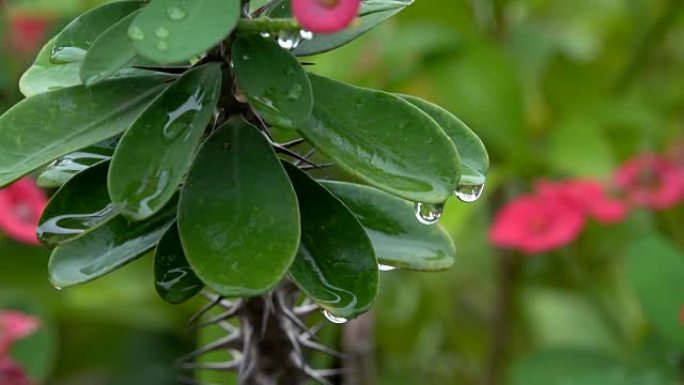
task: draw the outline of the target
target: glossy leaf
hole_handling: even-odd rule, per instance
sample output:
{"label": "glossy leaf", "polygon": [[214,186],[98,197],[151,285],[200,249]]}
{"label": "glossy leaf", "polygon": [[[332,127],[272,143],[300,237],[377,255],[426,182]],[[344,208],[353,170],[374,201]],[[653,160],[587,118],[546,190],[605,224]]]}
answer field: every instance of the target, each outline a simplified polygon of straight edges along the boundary
{"label": "glossy leaf", "polygon": [[435,271],[447,269],[453,265],[456,252],[452,241],[443,229],[438,226],[426,226],[416,220],[414,205],[410,203],[371,187],[349,183],[328,181],[322,184],[341,200],[355,215],[364,227],[373,245],[377,259],[381,264],[414,270]]}
{"label": "glossy leaf", "polygon": [[81,84],[79,73],[81,66],[81,62],[63,63],[54,63],[50,61],[50,55],[55,46],[56,38],[53,38],[41,49],[32,65],[21,77],[19,83],[19,87],[20,91],[25,97],[29,97],[51,91],[64,88],[71,87]]}
{"label": "glossy leaf", "polygon": [[78,86],[38,95],[24,100],[13,107],[0,117],[0,186],[6,185],[50,161],[118,134],[130,126],[150,100],[163,89],[167,76],[151,76],[111,80],[97,85],[89,89]]}
{"label": "glossy leaf", "polygon": [[312,118],[307,125],[300,127],[300,133],[318,149],[347,171],[375,186],[392,194],[411,201],[441,204],[453,193],[460,178],[460,161],[455,146],[437,123],[421,110],[395,95],[356,87],[311,74],[315,103]]}
{"label": "glossy leaf", "polygon": [[96,8],[76,18],[56,37],[55,44],[51,52],[51,61],[58,63],[69,63],[82,61],[90,47],[97,38],[109,28],[140,7],[140,1],[119,1],[106,4]]}
{"label": "glossy leaf", "polygon": [[378,267],[372,244],[359,221],[340,200],[302,171],[288,164],[286,168],[297,193],[299,201],[305,203],[300,206],[302,226],[302,238],[297,257],[289,273],[298,286],[321,307],[336,317],[353,318],[367,311],[371,306],[377,293],[378,281]]}
{"label": "glossy leaf", "polygon": [[177,200],[173,200],[156,216],[145,222],[128,222],[125,218],[118,216],[80,238],[55,249],[51,255],[48,267],[50,281],[54,286],[62,288],[84,283],[91,281],[107,274],[119,268],[141,256],[155,247],[165,232],[175,219],[177,206]]}
{"label": "glossy leaf", "polygon": [[635,241],[630,245],[627,257],[627,274],[640,300],[645,313],[658,332],[672,343],[684,348],[684,326],[681,322],[681,316],[684,306],[684,257],[672,243],[658,236],[650,236],[650,237]]}
{"label": "glossy leaf", "polygon": [[156,247],[154,268],[155,272],[155,288],[160,297],[165,301],[174,304],[179,304],[188,300],[201,291],[204,286],[203,282],[197,277],[190,266],[184,253],[177,227],[174,223],[166,232]]}
{"label": "glossy leaf", "polygon": [[489,158],[485,147],[480,139],[468,126],[455,116],[443,108],[434,104],[413,96],[404,95],[400,95],[401,97],[422,110],[433,118],[442,128],[455,144],[459,154],[461,162],[461,179],[460,184],[479,185],[484,183],[485,176],[489,168]]}
{"label": "glossy leaf", "polygon": [[47,166],[37,178],[38,185],[44,188],[58,188],[62,186],[76,174],[96,164],[110,159],[118,142],[119,138],[112,138],[66,155],[54,161]]}
{"label": "glossy leaf", "polygon": [[108,181],[110,196],[121,214],[132,220],[142,220],[150,217],[162,208],[174,194],[182,180],[196,151],[206,127],[211,119],[218,100],[221,83],[221,72],[218,63],[197,67],[180,77],[151,103],[122,138],[114,154]]}
{"label": "glossy leaf", "polygon": [[128,36],[128,29],[130,24],[133,19],[140,12],[134,12],[121,20],[102,33],[92,44],[84,58],[80,73],[80,77],[82,81],[86,86],[90,86],[113,75],[120,70],[133,62],[136,57],[136,52]]}
{"label": "glossy leaf", "polygon": [[300,236],[300,225],[296,197],[290,182],[275,154],[263,135],[254,127],[239,119],[233,119],[219,129],[206,141],[191,167],[182,193],[178,221],[180,234],[187,257],[198,277],[214,290],[227,297],[251,296],[263,293],[274,287],[287,272],[294,259]]}
{"label": "glossy leaf", "polygon": [[210,49],[219,43],[230,34],[238,20],[240,13],[240,2],[236,0],[155,0],[150,2],[133,22],[129,30],[129,35],[138,51],[142,56],[162,64],[168,64],[188,60]]}
{"label": "glossy leaf", "polygon": [[117,214],[114,206],[110,201],[106,186],[107,173],[109,166],[109,161],[104,161],[76,175],[53,195],[41,217],[37,231],[39,239],[46,245],[52,248],[64,244],[82,236],[90,231],[114,218]]}
{"label": "glossy leaf", "polygon": [[[310,40],[303,40],[293,51],[294,54],[300,56],[306,56],[329,51],[344,45],[356,39],[381,23],[395,15],[414,2],[411,0],[374,0],[372,1],[363,1],[359,13],[359,18],[348,28],[342,31],[332,34],[317,34]],[[284,0],[269,12],[269,16],[274,17],[291,17],[290,0]]]}
{"label": "glossy leaf", "polygon": [[313,98],[310,81],[301,65],[291,53],[281,48],[275,41],[264,38],[257,34],[239,36],[233,44],[232,50],[234,69],[240,88],[247,96],[251,105],[263,119],[272,124],[280,127],[295,128],[305,123],[310,118],[313,105]]}

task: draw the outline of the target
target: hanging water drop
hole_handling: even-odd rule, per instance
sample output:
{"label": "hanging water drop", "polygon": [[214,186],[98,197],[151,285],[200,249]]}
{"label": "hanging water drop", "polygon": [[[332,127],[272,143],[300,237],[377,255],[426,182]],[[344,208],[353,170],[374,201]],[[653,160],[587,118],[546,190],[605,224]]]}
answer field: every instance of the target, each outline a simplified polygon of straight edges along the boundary
{"label": "hanging water drop", "polygon": [[456,188],[455,193],[458,199],[462,201],[467,203],[471,203],[477,201],[483,193],[484,187],[484,183],[480,184],[461,184]]}
{"label": "hanging water drop", "polygon": [[312,40],[314,36],[313,32],[301,29],[299,33],[300,37],[305,40]]}
{"label": "hanging water drop", "polygon": [[133,40],[137,40],[139,41],[144,39],[145,35],[143,31],[140,27],[134,25],[129,28],[128,32],[128,36]]}
{"label": "hanging water drop", "polygon": [[169,36],[170,32],[167,28],[163,27],[158,27],[155,31],[155,35],[159,38],[163,39]]}
{"label": "hanging water drop", "polygon": [[167,9],[167,16],[170,20],[177,21],[184,19],[187,15],[186,11],[178,7],[174,6]]}
{"label": "hanging water drop", "polygon": [[378,264],[378,270],[382,272],[388,272],[393,271],[397,269],[396,267],[382,264]]}
{"label": "hanging water drop", "polygon": [[296,34],[289,31],[280,31],[278,39],[278,43],[283,49],[290,50],[294,49],[301,43],[302,39],[299,34]]}
{"label": "hanging water drop", "polygon": [[343,317],[338,317],[332,314],[327,310],[324,309],[322,312],[326,319],[331,322],[337,324],[344,324],[348,322],[348,319],[347,319]]}
{"label": "hanging water drop", "polygon": [[63,289],[63,287],[55,285],[52,286],[57,290],[60,291],[64,290]]}
{"label": "hanging water drop", "polygon": [[440,204],[420,203],[421,202],[415,204],[416,217],[420,223],[427,225],[432,225],[438,222],[443,212],[444,204]]}

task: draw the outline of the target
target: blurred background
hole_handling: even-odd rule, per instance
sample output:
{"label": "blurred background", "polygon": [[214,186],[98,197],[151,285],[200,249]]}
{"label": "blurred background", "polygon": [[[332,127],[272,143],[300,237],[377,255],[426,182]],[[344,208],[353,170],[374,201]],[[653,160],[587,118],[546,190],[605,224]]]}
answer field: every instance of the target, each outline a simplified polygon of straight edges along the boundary
{"label": "blurred background", "polygon": [[[382,274],[381,291],[373,317],[375,326],[374,362],[378,385],[441,384],[476,385],[669,385],[682,384],[684,339],[684,181],[684,0],[417,0],[413,6],[357,41],[337,51],[314,59],[314,71],[355,84],[424,97],[454,112],[479,134],[489,149],[492,165],[483,197],[471,205],[451,200],[441,221],[453,238],[460,256],[450,271],[429,274],[396,270]],[[188,317],[202,304],[200,300],[176,308],[158,299],[153,287],[151,258],[143,258],[116,273],[85,286],[57,292],[46,280],[47,250],[13,241],[0,230],[0,309],[15,309],[41,320],[36,332],[15,342],[7,354],[27,371],[36,384],[81,385],[150,385],[175,383],[169,368],[174,359],[193,349],[196,335],[184,332]],[[46,39],[76,15],[104,1],[92,0],[3,0],[0,70],[0,102],[4,110],[20,99],[17,80]],[[604,195],[621,202],[625,211],[608,222],[588,217],[579,228],[535,251],[525,247],[524,237],[545,236],[545,231],[563,227],[563,213],[550,209],[539,190],[539,180],[561,183],[586,180],[601,186]],[[523,240],[503,245],[492,238],[497,222]],[[516,215],[505,211],[522,196],[537,199],[537,205]],[[580,190],[576,194],[588,205],[600,198]],[[206,383],[227,384],[231,381],[213,377]]]}

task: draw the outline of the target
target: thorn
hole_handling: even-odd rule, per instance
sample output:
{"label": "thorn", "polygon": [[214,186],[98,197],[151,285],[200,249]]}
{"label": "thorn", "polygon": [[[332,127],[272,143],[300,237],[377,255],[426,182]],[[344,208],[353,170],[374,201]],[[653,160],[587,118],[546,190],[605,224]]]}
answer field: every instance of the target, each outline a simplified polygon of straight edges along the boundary
{"label": "thorn", "polygon": [[277,144],[273,144],[273,146],[277,152],[291,157],[297,160],[293,165],[298,166],[302,163],[306,163],[311,166],[318,167],[318,165],[310,161],[306,155],[304,156],[301,155]]}
{"label": "thorn", "polygon": [[292,312],[292,310],[284,306],[281,309],[284,315],[298,327],[303,331],[305,332],[309,330],[309,327],[300,319]]}
{"label": "thorn", "polygon": [[230,309],[225,312],[206,321],[205,322],[190,326],[187,331],[190,331],[213,325],[234,317],[239,314],[242,310],[241,306],[239,301]]}
{"label": "thorn", "polygon": [[[309,151],[304,155],[303,156],[304,161],[310,165],[315,165],[314,163],[307,161],[315,154],[316,150],[314,149],[312,149]],[[301,166],[299,165],[303,162],[301,160],[294,163],[295,166]]]}
{"label": "thorn", "polygon": [[222,328],[225,331],[229,333],[234,333],[240,330],[238,328],[226,321],[222,321],[218,323],[218,326]]}
{"label": "thorn", "polygon": [[295,314],[299,316],[305,316],[313,313],[319,310],[321,308],[316,304],[303,304],[293,309],[294,314]]}
{"label": "thorn", "polygon": [[178,363],[186,362],[205,354],[213,351],[225,348],[230,349],[236,349],[236,350],[241,348],[241,336],[237,333],[235,333],[210,343],[196,350],[177,359]]}
{"label": "thorn", "polygon": [[332,377],[345,375],[349,374],[353,372],[354,371],[348,368],[337,368],[335,369],[321,369],[315,370],[316,373],[323,377]]}
{"label": "thorn", "polygon": [[305,165],[299,166],[300,169],[305,171],[310,170],[321,169],[330,168],[336,166],[336,164],[332,163],[323,163],[325,164],[320,164],[315,166],[309,165]]}
{"label": "thorn", "polygon": [[312,341],[308,339],[300,340],[301,345],[312,350],[317,351],[337,358],[344,359],[348,357],[344,354],[328,347],[324,345]]}
{"label": "thorn", "polygon": [[[198,320],[215,306],[219,304],[222,298],[220,296],[216,296],[211,302],[204,306],[201,310],[191,317],[188,323],[188,325],[190,325],[194,323]],[[203,292],[202,291],[202,295],[206,297],[205,298],[209,299],[210,294]]]}
{"label": "thorn", "polygon": [[299,138],[288,142],[278,144],[281,146],[287,148],[289,148],[297,146],[300,144],[304,143],[307,141],[303,138]]}
{"label": "thorn", "polygon": [[225,371],[236,371],[242,363],[242,359],[227,362],[219,363],[186,363],[181,365],[180,368],[184,370],[202,370]]}
{"label": "thorn", "polygon": [[327,322],[323,321],[322,321],[305,332],[301,334],[300,335],[300,339],[303,339],[317,341],[316,337],[318,333],[324,327],[328,324]]}
{"label": "thorn", "polygon": [[307,366],[303,368],[304,372],[308,377],[322,385],[332,385],[332,383],[328,381],[325,377],[326,376],[319,375],[317,371]]}

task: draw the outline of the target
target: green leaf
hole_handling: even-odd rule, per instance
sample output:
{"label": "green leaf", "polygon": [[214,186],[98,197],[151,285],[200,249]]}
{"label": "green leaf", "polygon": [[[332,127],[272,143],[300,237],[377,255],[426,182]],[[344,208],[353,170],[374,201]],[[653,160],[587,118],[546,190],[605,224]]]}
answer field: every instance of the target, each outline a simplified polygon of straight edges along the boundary
{"label": "green leaf", "polygon": [[684,308],[684,255],[669,242],[659,236],[654,235],[631,243],[627,256],[627,274],[632,283],[641,302],[644,312],[657,331],[670,342],[684,348],[684,327],[681,320],[681,313]]}
{"label": "green leaf", "polygon": [[37,95],[22,101],[13,107],[0,117],[0,186],[6,185],[50,161],[118,134],[130,126],[150,100],[163,89],[167,76],[149,76],[106,81],[89,89],[78,86]]}
{"label": "green leaf", "polygon": [[52,254],[48,266],[49,278],[54,287],[63,288],[91,281],[118,269],[154,248],[175,219],[178,200],[174,199],[159,214],[147,221],[141,222],[128,222],[123,216],[118,216],[80,238],[55,249]]}
{"label": "green leaf", "polygon": [[306,123],[311,115],[313,104],[313,98],[311,84],[302,66],[291,53],[281,48],[275,41],[264,38],[257,34],[239,36],[233,44],[232,50],[234,69],[240,88],[247,96],[251,105],[263,119],[272,124],[280,127],[295,128]]}
{"label": "green leaf", "polygon": [[155,288],[160,297],[165,301],[174,304],[179,304],[188,300],[201,291],[204,286],[203,282],[197,277],[188,262],[183,250],[178,230],[176,225],[172,225],[163,236],[156,248],[154,265],[155,277]]}
{"label": "green leaf", "polygon": [[300,204],[302,227],[302,237],[297,257],[289,273],[301,290],[334,317],[353,318],[367,311],[371,306],[377,294],[378,284],[378,267],[372,244],[360,223],[344,204],[321,185],[295,167],[287,164],[286,169],[295,188]]}
{"label": "green leaf", "polygon": [[103,5],[92,10],[78,17],[71,22],[64,29],[56,38],[55,43],[50,55],[52,61],[56,63],[65,63],[78,62],[82,61],[91,45],[100,35],[113,25],[129,14],[140,8],[140,1],[120,1]]}
{"label": "green leaf", "polygon": [[464,123],[450,112],[443,108],[434,104],[413,96],[403,95],[399,95],[404,99],[422,110],[430,116],[439,124],[455,145],[459,154],[461,162],[461,179],[459,184],[476,185],[482,185],[489,167],[489,158],[485,146],[477,135]]}
{"label": "green leaf", "polygon": [[94,41],[85,56],[80,72],[80,77],[83,83],[87,86],[91,86],[102,80],[107,78],[115,74],[120,70],[133,62],[136,57],[136,52],[128,36],[128,29],[132,20],[136,17],[139,12],[135,12],[125,17],[105,31]]}
{"label": "green leaf", "polygon": [[259,295],[274,287],[287,272],[294,259],[300,236],[300,225],[296,197],[290,182],[272,148],[259,130],[240,119],[233,119],[217,130],[204,144],[190,170],[181,197],[178,222],[182,243],[190,264],[203,282],[223,296],[236,297]]}
{"label": "green leaf", "polygon": [[133,22],[129,30],[129,37],[133,39],[135,48],[142,56],[163,64],[168,64],[188,60],[212,48],[228,36],[233,29],[240,15],[240,0],[153,0],[145,7],[141,13]]}
{"label": "green leaf", "polygon": [[455,146],[437,123],[417,107],[394,95],[379,91],[363,89],[311,74],[315,102],[312,119],[299,129],[300,133],[319,150],[347,171],[376,187],[407,200],[441,205],[454,191],[460,178],[460,161]]}
{"label": "green leaf", "polygon": [[46,245],[51,248],[62,245],[80,237],[113,219],[117,214],[114,206],[110,201],[106,186],[107,173],[109,168],[110,161],[104,161],[77,174],[56,192],[50,200],[39,221],[38,238]]}
{"label": "green leaf", "polygon": [[[294,49],[293,54],[300,56],[305,56],[312,55],[329,51],[344,45],[356,39],[381,23],[395,15],[414,2],[412,0],[375,0],[362,2],[359,18],[348,28],[340,32],[332,34],[324,34],[316,35],[310,40],[304,40]],[[268,14],[272,17],[291,17],[290,0],[284,0]]]}
{"label": "green leaf", "polygon": [[162,208],[173,195],[182,181],[199,144],[206,127],[211,120],[219,95],[221,83],[221,71],[218,62],[197,67],[180,77],[151,103],[122,138],[114,153],[108,181],[110,196],[121,214],[132,220],[143,220],[150,217]]}
{"label": "green leaf", "polygon": [[456,252],[452,241],[444,230],[437,225],[429,226],[423,225],[416,219],[414,205],[410,203],[371,187],[351,183],[327,181],[322,184],[341,200],[355,215],[364,227],[373,245],[377,259],[381,264],[408,269],[426,271],[434,271],[445,270],[453,265]]}
{"label": "green leaf", "polygon": [[44,188],[58,188],[62,186],[76,174],[94,165],[111,158],[119,138],[115,137],[66,155],[54,161],[43,170],[37,179],[38,185]]}
{"label": "green leaf", "polygon": [[64,88],[71,87],[81,84],[79,73],[81,66],[81,62],[65,63],[52,63],[50,60],[51,53],[55,46],[56,38],[49,40],[38,54],[35,61],[32,65],[21,77],[19,83],[19,87],[20,91],[24,96],[29,97],[51,91]]}

